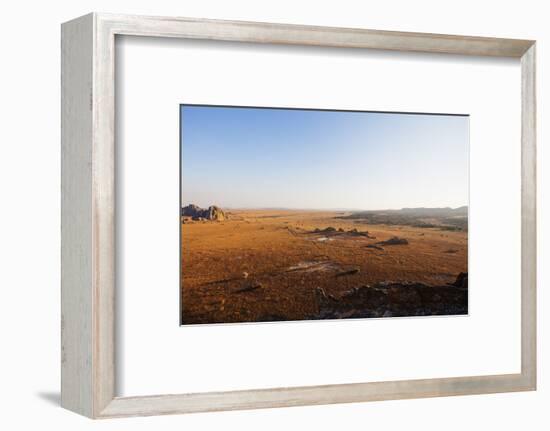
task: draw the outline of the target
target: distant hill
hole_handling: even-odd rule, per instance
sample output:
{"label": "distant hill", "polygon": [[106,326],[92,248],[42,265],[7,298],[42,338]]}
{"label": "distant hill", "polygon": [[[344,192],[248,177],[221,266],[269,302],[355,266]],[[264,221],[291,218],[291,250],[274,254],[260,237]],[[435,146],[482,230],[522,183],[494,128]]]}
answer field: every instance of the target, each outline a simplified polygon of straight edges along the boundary
{"label": "distant hill", "polygon": [[415,208],[404,208],[396,210],[382,210],[362,211],[354,212],[348,215],[337,217],[344,219],[354,219],[360,222],[372,224],[403,225],[407,225],[416,227],[435,228],[439,228],[445,230],[468,230],[468,206],[462,206],[457,208],[444,207],[442,208],[427,208],[423,207]]}
{"label": "distant hill", "polygon": [[379,212],[400,212],[406,214],[414,214],[418,216],[428,216],[426,217],[437,216],[439,217],[444,216],[456,216],[461,215],[468,216],[468,206],[461,206],[454,209],[450,207],[428,208],[424,207],[412,208],[403,208],[399,210],[394,210],[376,211]]}

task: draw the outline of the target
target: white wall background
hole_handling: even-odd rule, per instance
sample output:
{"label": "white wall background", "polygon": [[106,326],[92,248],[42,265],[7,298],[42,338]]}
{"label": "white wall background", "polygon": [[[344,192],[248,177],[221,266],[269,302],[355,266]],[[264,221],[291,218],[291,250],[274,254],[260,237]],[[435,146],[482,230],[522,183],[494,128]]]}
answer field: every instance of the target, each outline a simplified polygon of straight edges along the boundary
{"label": "white wall background", "polygon": [[[543,266],[548,259],[549,232],[543,218],[549,218],[547,203],[548,179],[544,171],[549,162],[544,140],[550,122],[545,105],[550,98],[550,91],[545,78],[550,75],[550,30],[544,1],[526,0],[513,2],[464,0],[456,2],[422,0],[373,2],[340,0],[332,2],[289,0],[256,2],[247,0],[186,2],[171,2],[164,0],[103,0],[72,2],[63,0],[55,2],[22,1],[3,4],[2,22],[0,27],[3,59],[0,69],[0,191],[1,195],[0,228],[0,324],[2,340],[0,358],[0,400],[3,407],[0,422],[3,429],[45,428],[61,430],[85,429],[110,430],[123,428],[140,429],[281,429],[314,428],[318,430],[381,428],[417,430],[514,429],[547,430],[550,424],[550,378],[547,373],[550,296],[545,290],[550,281],[549,270]],[[93,10],[109,12],[235,19],[411,31],[538,39],[539,207],[539,388],[537,392],[339,405],[149,418],[139,418],[93,422],[59,408],[59,185],[59,111],[60,23]]]}

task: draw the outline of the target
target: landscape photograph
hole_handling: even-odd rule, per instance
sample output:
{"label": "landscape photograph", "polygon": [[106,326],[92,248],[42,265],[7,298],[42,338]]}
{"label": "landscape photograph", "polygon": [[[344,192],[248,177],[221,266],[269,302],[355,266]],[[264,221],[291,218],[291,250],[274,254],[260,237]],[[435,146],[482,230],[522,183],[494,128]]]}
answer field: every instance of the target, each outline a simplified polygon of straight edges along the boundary
{"label": "landscape photograph", "polygon": [[180,321],[181,325],[338,319],[468,315],[468,201],[469,115],[192,105],[180,105],[180,112]]}

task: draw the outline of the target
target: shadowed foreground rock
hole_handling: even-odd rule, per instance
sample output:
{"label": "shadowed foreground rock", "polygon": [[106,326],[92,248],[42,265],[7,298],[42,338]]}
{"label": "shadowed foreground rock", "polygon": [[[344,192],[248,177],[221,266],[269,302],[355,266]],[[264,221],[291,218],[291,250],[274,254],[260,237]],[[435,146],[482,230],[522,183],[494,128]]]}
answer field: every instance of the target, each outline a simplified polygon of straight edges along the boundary
{"label": "shadowed foreground rock", "polygon": [[211,206],[207,209],[201,208],[193,204],[189,205],[181,209],[181,216],[190,217],[194,220],[199,220],[203,219],[213,221],[224,221],[227,217],[223,210],[216,206]]}
{"label": "shadowed foreground rock", "polygon": [[344,293],[339,298],[332,295],[326,295],[322,289],[318,288],[316,292],[319,309],[319,314],[311,317],[317,319],[362,318],[379,317],[416,316],[441,315],[459,315],[468,313],[468,278],[467,273],[460,273],[452,285],[432,286],[421,283],[379,283],[375,285],[357,287]]}

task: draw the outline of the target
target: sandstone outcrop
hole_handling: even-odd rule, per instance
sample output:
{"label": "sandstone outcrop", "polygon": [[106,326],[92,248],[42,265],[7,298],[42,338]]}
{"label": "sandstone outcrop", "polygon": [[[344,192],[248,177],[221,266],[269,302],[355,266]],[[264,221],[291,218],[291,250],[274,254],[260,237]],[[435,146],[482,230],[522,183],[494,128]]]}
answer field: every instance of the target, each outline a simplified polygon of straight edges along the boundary
{"label": "sandstone outcrop", "polygon": [[219,207],[214,205],[206,209],[201,208],[193,204],[189,205],[181,209],[181,217],[189,217],[193,220],[198,220],[221,221],[226,220],[227,216],[223,210]]}

